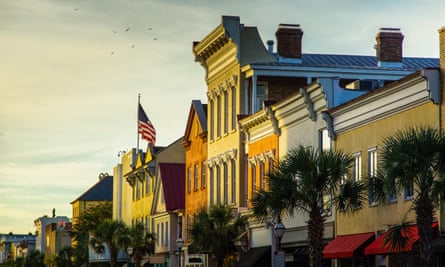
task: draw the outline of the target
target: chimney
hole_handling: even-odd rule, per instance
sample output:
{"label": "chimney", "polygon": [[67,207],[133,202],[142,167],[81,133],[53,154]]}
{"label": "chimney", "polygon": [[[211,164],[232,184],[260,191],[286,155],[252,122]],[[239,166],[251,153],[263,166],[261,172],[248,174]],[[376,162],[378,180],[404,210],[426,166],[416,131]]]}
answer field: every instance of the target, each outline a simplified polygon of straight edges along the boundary
{"label": "chimney", "polygon": [[268,40],[267,43],[268,48],[268,52],[272,54],[273,53],[273,49],[274,41],[272,40]]}
{"label": "chimney", "polygon": [[439,55],[440,69],[443,71],[445,71],[445,25],[438,30],[439,32]]}
{"label": "chimney", "polygon": [[277,52],[279,56],[284,58],[301,59],[302,55],[302,40],[303,32],[299,24],[280,24],[276,32],[277,44]]}
{"label": "chimney", "polygon": [[403,67],[402,61],[403,57],[402,48],[403,39],[404,37],[399,28],[380,28],[379,32],[376,36],[377,46],[376,44],[378,64],[381,67]]}

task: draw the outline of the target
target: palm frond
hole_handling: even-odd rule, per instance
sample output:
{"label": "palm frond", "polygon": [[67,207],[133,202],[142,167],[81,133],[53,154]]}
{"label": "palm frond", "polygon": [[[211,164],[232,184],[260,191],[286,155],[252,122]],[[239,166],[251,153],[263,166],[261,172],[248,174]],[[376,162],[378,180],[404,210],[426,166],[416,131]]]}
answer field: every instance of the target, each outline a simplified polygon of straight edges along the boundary
{"label": "palm frond", "polygon": [[366,190],[366,185],[360,182],[356,182],[347,180],[346,182],[340,185],[339,191],[337,196],[335,199],[336,208],[340,211],[348,213],[354,212],[356,210],[362,208],[363,204],[366,199],[364,193]]}
{"label": "palm frond", "polygon": [[415,234],[413,229],[414,229],[412,224],[406,222],[402,222],[401,224],[393,227],[389,230],[385,236],[384,241],[384,246],[389,248],[391,251],[395,252],[406,251],[409,247],[413,245],[410,240],[414,240],[410,237]]}

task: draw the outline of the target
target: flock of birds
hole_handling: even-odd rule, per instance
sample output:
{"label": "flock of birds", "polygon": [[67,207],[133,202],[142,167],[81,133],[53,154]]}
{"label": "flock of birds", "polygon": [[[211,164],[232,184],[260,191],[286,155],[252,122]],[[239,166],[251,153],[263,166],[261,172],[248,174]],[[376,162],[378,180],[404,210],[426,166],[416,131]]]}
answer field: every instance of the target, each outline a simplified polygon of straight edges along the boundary
{"label": "flock of birds", "polygon": [[[128,27],[123,31],[126,32],[130,31],[130,27]],[[116,34],[119,32],[116,30],[112,30],[113,35],[114,34]],[[116,53],[117,52],[113,51],[109,54],[111,55],[115,55]],[[72,10],[76,11],[79,11],[79,8],[75,8]],[[132,43],[131,48],[135,48],[135,44],[133,44]],[[149,29],[148,27],[148,31],[152,31],[152,30],[151,26]],[[158,39],[155,37],[152,39],[155,41]]]}

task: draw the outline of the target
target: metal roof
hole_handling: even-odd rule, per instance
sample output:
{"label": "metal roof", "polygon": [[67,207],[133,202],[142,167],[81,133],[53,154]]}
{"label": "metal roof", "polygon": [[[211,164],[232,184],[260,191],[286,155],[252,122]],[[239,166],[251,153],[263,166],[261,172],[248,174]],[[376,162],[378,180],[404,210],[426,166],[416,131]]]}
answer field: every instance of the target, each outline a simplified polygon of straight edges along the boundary
{"label": "metal roof", "polygon": [[84,193],[71,203],[71,204],[76,201],[112,201],[113,199],[113,176],[106,176],[100,180],[94,185],[90,188]]}
{"label": "metal roof", "polygon": [[302,57],[301,62],[292,62],[288,61],[284,62],[273,62],[255,63],[249,64],[253,66],[259,66],[263,65],[268,66],[280,66],[322,67],[350,68],[359,69],[375,69],[406,70],[417,70],[423,68],[437,68],[439,65],[439,59],[437,58],[404,57],[402,63],[402,67],[399,68],[395,67],[379,67],[377,57],[373,56],[343,55],[331,54],[303,54]]}
{"label": "metal roof", "polygon": [[164,193],[165,202],[167,211],[171,211],[185,208],[185,164],[179,163],[159,163],[159,165]]}

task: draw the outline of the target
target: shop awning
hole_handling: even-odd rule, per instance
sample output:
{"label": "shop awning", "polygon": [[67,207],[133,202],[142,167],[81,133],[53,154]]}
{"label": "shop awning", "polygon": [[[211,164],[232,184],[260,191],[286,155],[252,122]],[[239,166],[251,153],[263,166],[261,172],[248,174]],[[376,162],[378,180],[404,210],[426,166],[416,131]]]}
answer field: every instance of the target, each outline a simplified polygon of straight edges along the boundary
{"label": "shop awning", "polygon": [[[419,240],[418,230],[417,225],[413,225],[407,227],[402,233],[402,235],[408,238],[406,247],[402,249],[395,249],[391,248],[390,244],[385,244],[385,239],[388,234],[391,230],[388,231],[379,236],[375,241],[365,248],[365,255],[388,254],[390,253],[405,252],[411,251],[413,249],[413,245]],[[438,223],[436,222],[432,224],[433,232],[438,232]]]}
{"label": "shop awning", "polygon": [[327,244],[323,251],[323,257],[328,259],[331,258],[352,258],[358,256],[363,256],[363,249],[373,241],[374,237],[374,233],[361,233],[363,234],[358,234],[337,236],[336,238]]}
{"label": "shop awning", "polygon": [[271,253],[270,246],[266,246],[264,247],[258,247],[249,249],[246,254],[242,256],[240,260],[234,265],[237,267],[253,267],[270,266],[271,258]]}

